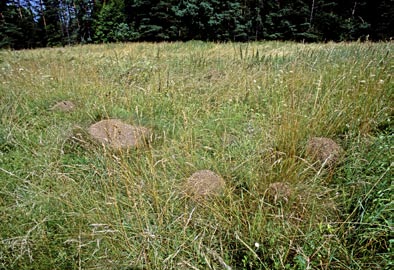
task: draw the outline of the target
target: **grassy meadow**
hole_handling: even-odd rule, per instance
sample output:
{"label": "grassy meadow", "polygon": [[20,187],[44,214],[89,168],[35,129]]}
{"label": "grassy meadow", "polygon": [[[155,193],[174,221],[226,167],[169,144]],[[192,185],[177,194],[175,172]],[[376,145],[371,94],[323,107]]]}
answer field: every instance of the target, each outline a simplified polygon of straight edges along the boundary
{"label": "grassy meadow", "polygon": [[[194,41],[183,43],[140,43],[97,45],[18,51],[0,50],[0,269],[392,269],[394,265],[394,198],[393,165],[394,43],[353,43],[301,44],[284,42],[238,43],[206,43]],[[115,151],[91,142],[85,132],[91,124],[106,118],[120,119],[127,123],[149,127],[152,131],[149,145],[143,148]],[[227,183],[222,195],[203,200],[193,200],[181,190],[186,180],[194,171],[209,169],[221,175]],[[305,145],[310,137],[329,137],[343,147],[346,155],[333,172],[317,166],[306,156]],[[274,182],[285,182],[292,189],[286,200],[271,201],[266,190]],[[71,113],[50,110],[54,103],[68,99],[77,105]]]}

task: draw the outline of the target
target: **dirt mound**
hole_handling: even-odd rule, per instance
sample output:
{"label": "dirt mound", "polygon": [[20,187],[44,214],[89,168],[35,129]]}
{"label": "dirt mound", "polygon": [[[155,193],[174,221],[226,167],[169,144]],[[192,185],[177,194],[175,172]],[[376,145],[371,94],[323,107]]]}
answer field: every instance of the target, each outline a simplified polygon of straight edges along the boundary
{"label": "dirt mound", "polygon": [[62,101],[58,102],[50,108],[50,110],[61,111],[65,112],[69,112],[74,110],[76,106],[72,101]]}
{"label": "dirt mound", "polygon": [[220,71],[216,70],[210,70],[209,72],[205,74],[203,78],[207,80],[213,81],[217,81],[221,79],[224,75],[224,73]]}
{"label": "dirt mound", "polygon": [[307,143],[306,149],[306,153],[307,157],[311,158],[315,162],[316,162],[320,165],[325,164],[326,167],[333,169],[339,162],[344,152],[341,146],[339,146],[336,142],[329,138],[321,137],[312,137]]}
{"label": "dirt mound", "polygon": [[201,170],[192,174],[187,180],[185,189],[188,194],[195,197],[208,197],[212,195],[216,195],[223,191],[225,186],[225,182],[223,178],[215,173],[209,170]]}
{"label": "dirt mound", "polygon": [[93,138],[101,143],[105,144],[117,149],[124,148],[134,148],[139,147],[144,145],[149,136],[149,131],[147,128],[140,126],[134,126],[124,123],[120,120],[116,119],[108,119],[97,122],[89,127],[88,132]]}
{"label": "dirt mound", "polygon": [[291,195],[291,189],[288,184],[287,184],[283,182],[276,182],[270,184],[267,190],[267,197],[269,201],[275,204],[276,204],[280,202],[288,202],[289,199]]}

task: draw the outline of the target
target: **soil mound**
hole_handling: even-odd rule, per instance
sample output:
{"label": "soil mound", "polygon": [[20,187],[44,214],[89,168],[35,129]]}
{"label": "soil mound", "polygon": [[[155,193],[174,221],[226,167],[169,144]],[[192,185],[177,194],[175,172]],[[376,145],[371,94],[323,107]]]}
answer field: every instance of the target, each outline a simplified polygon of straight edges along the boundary
{"label": "soil mound", "polygon": [[215,173],[209,170],[201,170],[194,173],[187,179],[186,186],[186,190],[189,195],[196,197],[208,197],[212,195],[217,195],[223,190],[225,186],[225,182],[223,178]]}
{"label": "soil mound", "polygon": [[224,73],[220,71],[216,70],[210,70],[209,72],[205,74],[203,78],[207,80],[213,81],[217,81],[221,79],[224,75]]}
{"label": "soil mound", "polygon": [[101,143],[105,144],[117,149],[124,148],[134,148],[142,146],[146,143],[147,139],[149,136],[149,131],[146,127],[138,126],[134,126],[124,123],[120,120],[116,119],[109,119],[105,120],[102,120],[94,124],[89,127],[88,132],[93,138]]}
{"label": "soil mound", "polygon": [[329,138],[321,137],[312,137],[307,143],[306,149],[306,153],[307,157],[311,158],[315,162],[316,162],[320,165],[325,164],[328,168],[333,169],[339,162],[344,152],[341,146],[339,146],[336,142]]}
{"label": "soil mound", "polygon": [[267,190],[267,197],[269,201],[275,204],[279,203],[280,202],[288,202],[289,199],[291,195],[291,189],[288,184],[287,184],[283,182],[276,182],[270,184]]}
{"label": "soil mound", "polygon": [[69,101],[61,101],[52,106],[50,110],[58,111],[69,112],[74,110],[76,106],[75,105],[73,102]]}

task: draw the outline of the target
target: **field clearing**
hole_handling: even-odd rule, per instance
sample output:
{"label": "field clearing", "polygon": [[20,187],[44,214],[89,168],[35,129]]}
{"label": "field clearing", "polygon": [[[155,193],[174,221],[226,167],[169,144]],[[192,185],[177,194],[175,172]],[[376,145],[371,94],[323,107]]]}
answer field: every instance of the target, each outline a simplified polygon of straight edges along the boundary
{"label": "field clearing", "polygon": [[[0,51],[0,269],[391,269],[394,265],[394,200],[393,165],[394,43],[344,43],[306,44],[283,42],[229,43],[207,43],[194,41],[183,43],[138,43],[95,45],[19,51]],[[103,119],[118,119],[129,124],[148,127],[151,132],[146,145],[135,149],[116,150],[94,141],[88,133],[89,126]],[[219,195],[204,199],[195,199],[184,191],[188,178],[197,170],[211,170],[223,178],[226,186]],[[308,157],[306,145],[312,137],[330,137],[344,149],[344,155],[335,168],[330,169]],[[75,109],[65,112],[51,109],[55,103],[65,100],[74,102]],[[274,183],[286,189],[271,191]]]}

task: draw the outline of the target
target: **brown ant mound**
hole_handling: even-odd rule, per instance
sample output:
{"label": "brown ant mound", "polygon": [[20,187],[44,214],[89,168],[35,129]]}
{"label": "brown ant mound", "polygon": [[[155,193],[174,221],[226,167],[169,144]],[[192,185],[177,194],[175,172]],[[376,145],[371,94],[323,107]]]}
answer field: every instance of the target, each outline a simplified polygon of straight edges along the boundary
{"label": "brown ant mound", "polygon": [[107,120],[102,120],[94,124],[89,127],[88,132],[94,139],[103,144],[107,145],[116,149],[129,148],[135,148],[143,146],[146,142],[149,135],[149,131],[146,127],[138,126],[133,126],[125,123],[120,120],[116,119],[105,119]]}
{"label": "brown ant mound", "polygon": [[62,101],[58,102],[49,109],[55,111],[69,112],[74,110],[76,106],[73,102],[69,101]]}
{"label": "brown ant mound", "polygon": [[325,165],[327,168],[332,169],[339,163],[343,155],[344,151],[341,146],[339,146],[336,142],[329,138],[321,137],[313,137],[307,142],[306,151],[306,155],[319,165]]}
{"label": "brown ant mound", "polygon": [[267,190],[267,196],[268,200],[274,204],[276,204],[280,202],[288,202],[291,195],[292,191],[288,184],[287,184],[283,182],[276,182],[270,184]]}
{"label": "brown ant mound", "polygon": [[200,198],[203,197],[207,197],[220,194],[223,190],[225,186],[225,182],[223,178],[215,173],[209,170],[201,170],[192,174],[187,180],[185,189],[188,194],[194,197]]}

